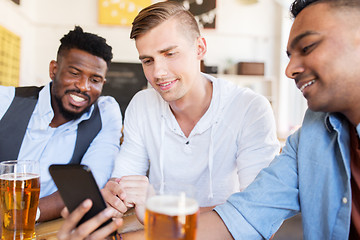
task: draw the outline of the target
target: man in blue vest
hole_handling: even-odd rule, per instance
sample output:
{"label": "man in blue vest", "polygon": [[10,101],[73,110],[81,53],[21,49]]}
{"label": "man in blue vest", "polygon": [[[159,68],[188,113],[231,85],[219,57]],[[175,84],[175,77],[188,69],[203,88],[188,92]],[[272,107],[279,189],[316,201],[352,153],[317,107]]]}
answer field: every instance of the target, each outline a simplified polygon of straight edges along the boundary
{"label": "man in blue vest", "polygon": [[34,159],[40,162],[41,189],[39,207],[40,216],[39,221],[44,221],[59,217],[64,205],[50,176],[48,170],[49,165],[54,164],[82,163],[88,165],[93,171],[96,180],[100,187],[104,186],[111,174],[114,160],[119,150],[122,120],[119,104],[111,97],[100,97],[103,86],[106,81],[105,76],[112,58],[112,48],[107,44],[105,39],[95,34],[84,32],[81,27],[77,26],[63,37],[57,55],[57,60],[51,60],[49,68],[49,74],[52,81],[43,87],[8,87],[0,86],[0,161],[12,159]]}

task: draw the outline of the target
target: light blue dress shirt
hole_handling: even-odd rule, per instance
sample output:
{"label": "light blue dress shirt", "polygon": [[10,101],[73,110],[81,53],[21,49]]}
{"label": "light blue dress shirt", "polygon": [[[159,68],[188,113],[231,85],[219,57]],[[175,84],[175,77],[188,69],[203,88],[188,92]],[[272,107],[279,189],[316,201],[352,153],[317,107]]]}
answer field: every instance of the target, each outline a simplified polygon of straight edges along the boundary
{"label": "light blue dress shirt", "polygon": [[[40,178],[41,184],[40,197],[44,197],[51,194],[57,190],[57,189],[48,171],[48,167],[52,164],[67,164],[71,159],[75,146],[78,125],[81,121],[89,119],[94,108],[93,105],[89,111],[76,120],[70,121],[56,128],[49,127],[49,125],[54,115],[51,105],[50,84],[48,84],[39,92],[39,98],[29,122],[20,150],[18,159],[34,159],[40,161]],[[98,103],[102,124],[102,128],[91,144],[84,156],[81,163],[90,167],[99,186],[102,188],[110,177],[116,156],[120,148],[120,141],[122,122],[122,118],[119,106],[113,97],[99,97]],[[0,86],[0,119],[2,118],[13,100],[16,88]]]}
{"label": "light blue dress shirt", "polygon": [[[215,208],[218,213],[235,239],[268,239],[278,230],[284,219],[291,217],[301,211],[302,215],[304,239],[319,240],[331,239],[335,240],[348,239],[351,212],[350,153],[348,121],[341,114],[316,113],[308,110],[305,116],[302,128],[289,137],[281,154],[276,157],[269,167],[262,170],[254,181],[245,191],[233,194],[226,203]],[[360,134],[360,123],[356,129]]]}

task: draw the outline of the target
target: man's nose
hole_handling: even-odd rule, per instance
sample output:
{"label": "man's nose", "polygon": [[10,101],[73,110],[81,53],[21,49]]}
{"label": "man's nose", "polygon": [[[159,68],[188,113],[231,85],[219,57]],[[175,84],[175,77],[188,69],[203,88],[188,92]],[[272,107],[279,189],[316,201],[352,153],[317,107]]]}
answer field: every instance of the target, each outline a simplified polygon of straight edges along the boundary
{"label": "man's nose", "polygon": [[154,77],[157,78],[161,78],[165,77],[168,73],[167,66],[166,62],[163,60],[159,60],[155,62],[154,63]]}
{"label": "man's nose", "polygon": [[86,77],[86,76],[82,76],[84,77],[80,77],[82,78],[78,80],[76,84],[75,84],[77,88],[79,88],[80,91],[85,92],[90,90],[89,78]]}
{"label": "man's nose", "polygon": [[286,69],[285,73],[288,78],[295,79],[297,75],[298,75],[304,72],[304,67],[300,59],[294,56],[295,57],[291,57],[287,66]]}

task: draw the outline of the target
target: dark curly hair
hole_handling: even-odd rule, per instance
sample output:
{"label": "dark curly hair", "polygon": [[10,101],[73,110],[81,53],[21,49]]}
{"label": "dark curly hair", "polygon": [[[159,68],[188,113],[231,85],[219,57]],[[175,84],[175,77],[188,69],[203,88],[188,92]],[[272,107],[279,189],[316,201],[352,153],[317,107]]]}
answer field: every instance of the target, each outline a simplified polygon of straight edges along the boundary
{"label": "dark curly hair", "polygon": [[353,8],[354,7],[360,8],[360,1],[358,0],[295,0],[292,4],[290,8],[290,11],[293,18],[296,18],[297,16],[303,9],[312,4],[319,3],[325,3],[330,4],[328,5],[334,8],[347,7]]}
{"label": "dark curly hair", "polygon": [[113,57],[112,51],[112,47],[107,44],[104,38],[92,33],[84,32],[80,26],[75,26],[74,30],[69,31],[69,33],[65,35],[60,39],[61,45],[60,45],[57,53],[59,58],[64,52],[74,48],[85,51],[95,56],[102,58],[106,62],[108,67],[110,64]]}

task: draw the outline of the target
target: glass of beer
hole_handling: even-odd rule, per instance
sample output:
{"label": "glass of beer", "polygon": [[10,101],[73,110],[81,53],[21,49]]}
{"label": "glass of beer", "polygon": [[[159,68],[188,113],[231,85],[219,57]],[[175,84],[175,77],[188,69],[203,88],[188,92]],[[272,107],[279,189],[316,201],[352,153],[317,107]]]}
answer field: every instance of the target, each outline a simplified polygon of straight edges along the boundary
{"label": "glass of beer", "polygon": [[174,184],[166,183],[164,184],[150,184],[147,195],[145,216],[144,221],[145,235],[147,240],[196,240],[196,233],[199,210],[199,205],[195,198],[195,188],[192,186],[175,183]]}
{"label": "glass of beer", "polygon": [[40,183],[39,165],[38,161],[26,160],[12,160],[8,161],[4,161],[0,163],[0,210],[2,222],[2,228],[1,239],[20,239],[24,240],[31,239],[35,239],[35,226],[37,209],[39,201]]}

